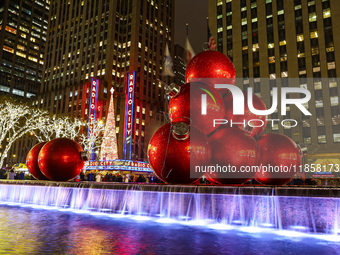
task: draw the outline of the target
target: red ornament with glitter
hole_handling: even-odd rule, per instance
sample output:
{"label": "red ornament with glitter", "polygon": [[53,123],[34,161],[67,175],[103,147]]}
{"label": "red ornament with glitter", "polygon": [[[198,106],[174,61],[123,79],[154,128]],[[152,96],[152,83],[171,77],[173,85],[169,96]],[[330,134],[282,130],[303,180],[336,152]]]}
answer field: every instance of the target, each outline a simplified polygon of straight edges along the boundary
{"label": "red ornament with glitter", "polygon": [[41,171],[45,176],[51,180],[58,181],[67,181],[75,177],[82,171],[84,164],[82,157],[82,149],[80,145],[76,142],[72,140],[65,138],[58,138],[50,141],[42,148],[39,154],[38,159],[39,167]]}
{"label": "red ornament with glitter", "polygon": [[[194,171],[193,167],[197,165],[204,165],[210,163],[211,151],[206,138],[200,131],[192,127],[189,127],[185,122],[178,122],[174,124],[168,123],[157,130],[151,138],[148,148],[148,159],[153,170],[157,177],[167,183],[192,183],[199,179],[203,174],[194,178],[190,177],[190,170]],[[195,139],[191,138],[190,136],[196,137]],[[201,139],[196,139],[198,136]]]}
{"label": "red ornament with glitter", "polygon": [[[190,125],[192,124],[202,132],[207,135],[217,129],[218,125],[214,126],[214,119],[224,119],[225,115],[225,107],[222,99],[219,93],[208,85],[203,83],[196,83],[193,87],[189,82],[180,88],[179,92],[170,99],[168,107],[169,111],[170,120],[174,123],[179,122],[184,122]],[[202,94],[206,94],[206,103],[207,107],[206,114],[202,116],[201,102],[202,104]]]}
{"label": "red ornament with glitter", "polygon": [[29,151],[29,152],[26,159],[26,164],[30,174],[36,179],[41,180],[48,180],[48,178],[46,178],[40,170],[38,163],[38,155],[43,146],[47,143],[46,142],[42,142],[37,144]]}
{"label": "red ornament with glitter", "polygon": [[206,176],[221,184],[241,184],[246,182],[254,176],[255,172],[241,172],[241,168],[256,166],[260,166],[261,162],[260,149],[255,139],[250,136],[245,134],[239,128],[221,128],[211,135],[208,139],[212,152],[212,158],[211,165],[218,165],[222,167],[226,166],[229,170],[222,172],[215,171],[214,173],[207,173]]}
{"label": "red ornament with glitter", "polygon": [[[252,136],[256,138],[265,130],[267,123],[267,115],[257,115],[251,112],[249,108],[247,103],[248,99],[247,92],[243,90],[244,98],[244,115],[233,115],[233,102],[234,102],[232,93],[227,94],[223,99],[225,106],[226,118],[224,119],[228,120],[228,127],[233,123],[245,123],[243,124],[234,124],[231,126],[239,128],[247,134]],[[257,110],[268,110],[262,99],[255,94],[253,94],[252,99],[252,103],[253,107]]]}
{"label": "red ornament with glitter", "polygon": [[[185,76],[185,80],[188,84],[192,79],[197,78],[219,78],[228,79],[228,84],[235,84],[236,73],[235,68],[231,60],[227,56],[220,52],[216,51],[203,51],[195,56],[188,64],[186,70]],[[217,89],[222,95],[229,90],[226,89]]]}
{"label": "red ornament with glitter", "polygon": [[[265,134],[259,137],[258,142],[260,148],[262,160],[262,164],[260,172],[256,174],[255,179],[259,182],[263,184],[270,185],[283,185],[288,183],[295,175],[299,171],[301,163],[301,153],[299,148],[294,141],[285,135],[273,133],[268,133],[270,134]],[[269,170],[272,169],[273,171]]]}

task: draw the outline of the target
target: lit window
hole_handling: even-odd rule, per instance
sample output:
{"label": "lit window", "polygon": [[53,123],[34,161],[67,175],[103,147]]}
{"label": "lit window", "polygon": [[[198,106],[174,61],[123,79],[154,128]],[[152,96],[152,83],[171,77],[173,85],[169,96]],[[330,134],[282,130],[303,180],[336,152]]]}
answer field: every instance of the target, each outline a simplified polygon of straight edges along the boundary
{"label": "lit window", "polygon": [[241,21],[241,25],[246,25],[247,23],[247,18],[243,18]]}
{"label": "lit window", "polygon": [[274,43],[270,43],[269,45],[268,43],[268,48],[274,48]]}
{"label": "lit window", "polygon": [[321,100],[316,100],[315,103],[316,108],[322,108],[323,106],[323,101]]}
{"label": "lit window", "polygon": [[334,47],[328,47],[327,49],[326,47],[326,52],[334,52]]}
{"label": "lit window", "polygon": [[317,81],[319,82],[315,82],[314,85],[314,89],[317,90],[322,89],[322,85],[321,81]]}
{"label": "lit window", "polygon": [[217,33],[218,31],[218,33],[223,31],[223,27],[219,27],[221,28],[218,28]]}
{"label": "lit window", "polygon": [[309,6],[315,5],[315,0],[311,1],[309,1],[308,3],[308,7]]}
{"label": "lit window", "polygon": [[330,97],[330,100],[331,106],[335,106],[339,105],[339,100],[338,96],[337,96]]}
{"label": "lit window", "polygon": [[318,142],[321,143],[326,143],[326,135],[319,135],[318,138]]}
{"label": "lit window", "polygon": [[307,144],[311,144],[312,140],[311,142],[311,137],[305,137],[304,139],[304,143]]}
{"label": "lit window", "polygon": [[310,37],[311,39],[318,38],[318,34],[317,31],[312,32],[310,33]]}
{"label": "lit window", "polygon": [[17,51],[16,54],[17,55],[21,57],[26,58],[26,55],[22,53]]}
{"label": "lit window", "polygon": [[324,10],[323,11],[323,18],[325,19],[331,17],[331,12],[329,8]]}
{"label": "lit window", "polygon": [[320,70],[320,67],[314,67],[313,70],[314,74],[316,72],[320,72],[321,68]]}
{"label": "lit window", "polygon": [[9,52],[13,54],[14,53],[14,49],[13,49],[9,47],[4,45],[3,48],[3,50]]}
{"label": "lit window", "polygon": [[329,85],[330,88],[337,87],[337,82],[335,81],[331,81],[330,80]]}
{"label": "lit window", "polygon": [[315,12],[311,13],[309,15],[309,22],[313,22],[317,20],[317,16]]}
{"label": "lit window", "polygon": [[299,42],[304,41],[304,38],[303,34],[299,34],[301,35],[297,35],[297,41]]}
{"label": "lit window", "polygon": [[340,142],[340,134],[333,134],[333,141],[336,142]]}
{"label": "lit window", "polygon": [[280,41],[279,44],[281,46],[286,45],[286,40],[282,40],[284,41]]}
{"label": "lit window", "polygon": [[35,62],[38,62],[38,59],[31,56],[29,56],[28,59]]}
{"label": "lit window", "polygon": [[331,62],[327,64],[328,68],[328,70],[335,69],[335,62]]}
{"label": "lit window", "polygon": [[17,30],[12,28],[8,26],[7,27],[6,25],[5,30],[11,33],[16,34],[17,32]]}
{"label": "lit window", "polygon": [[284,10],[280,10],[280,12],[279,10],[277,14],[280,15],[284,14]]}

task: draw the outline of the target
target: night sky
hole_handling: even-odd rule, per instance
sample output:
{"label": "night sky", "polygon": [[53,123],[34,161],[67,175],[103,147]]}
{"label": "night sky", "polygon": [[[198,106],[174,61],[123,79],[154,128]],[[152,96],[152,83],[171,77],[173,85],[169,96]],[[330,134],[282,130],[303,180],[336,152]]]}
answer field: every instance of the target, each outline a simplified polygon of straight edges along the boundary
{"label": "night sky", "polygon": [[189,39],[192,46],[196,54],[203,51],[202,44],[207,41],[206,17],[208,16],[208,0],[175,0],[175,44],[179,44],[184,47],[185,46],[186,32],[186,23],[189,23]]}

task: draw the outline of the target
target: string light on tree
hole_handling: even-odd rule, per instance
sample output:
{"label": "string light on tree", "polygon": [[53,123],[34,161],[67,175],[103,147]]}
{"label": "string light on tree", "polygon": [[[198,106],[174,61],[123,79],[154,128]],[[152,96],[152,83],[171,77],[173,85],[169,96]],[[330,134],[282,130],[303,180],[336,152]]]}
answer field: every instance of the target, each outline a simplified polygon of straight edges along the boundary
{"label": "string light on tree", "polygon": [[103,140],[101,147],[100,159],[105,160],[114,160],[118,159],[117,139],[116,136],[116,125],[115,120],[114,103],[113,104],[114,99],[113,94],[115,89],[111,88],[110,93],[111,91],[111,95],[110,104],[107,116],[104,133]]}

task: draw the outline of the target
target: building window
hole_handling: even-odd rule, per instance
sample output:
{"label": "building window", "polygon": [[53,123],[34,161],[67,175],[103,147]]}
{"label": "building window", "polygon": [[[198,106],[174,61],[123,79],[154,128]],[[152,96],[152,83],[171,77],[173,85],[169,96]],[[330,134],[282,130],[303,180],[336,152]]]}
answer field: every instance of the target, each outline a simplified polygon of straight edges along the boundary
{"label": "building window", "polygon": [[340,141],[340,134],[333,134],[333,139],[334,143],[339,143]]}
{"label": "building window", "polygon": [[319,135],[318,138],[318,143],[320,143],[325,144],[326,142],[326,135]]}
{"label": "building window", "polygon": [[339,100],[338,96],[337,96],[330,97],[330,100],[331,106],[335,106],[339,105]]}

